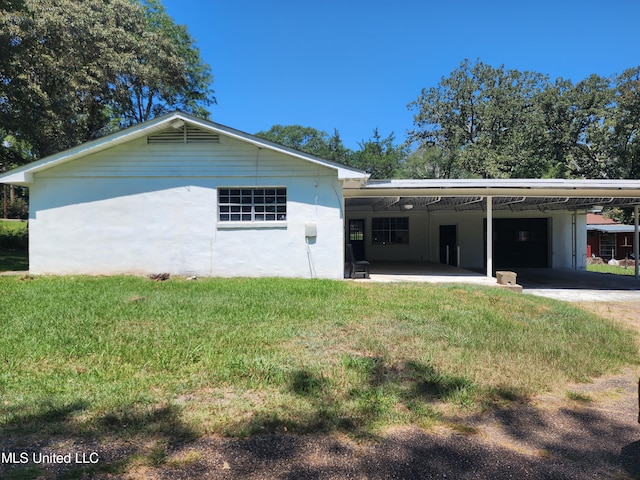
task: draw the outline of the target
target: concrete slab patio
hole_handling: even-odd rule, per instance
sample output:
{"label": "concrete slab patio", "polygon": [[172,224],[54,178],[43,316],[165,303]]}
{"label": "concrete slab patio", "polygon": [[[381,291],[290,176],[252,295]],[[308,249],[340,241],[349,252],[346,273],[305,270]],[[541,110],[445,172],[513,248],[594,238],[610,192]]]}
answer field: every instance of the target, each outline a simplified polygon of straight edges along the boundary
{"label": "concrete slab patio", "polygon": [[[640,281],[631,276],[615,275],[568,269],[557,269],[533,268],[531,269],[513,269],[517,274],[517,283],[523,286],[523,293],[548,297],[571,302],[598,301],[640,302]],[[414,282],[437,283],[465,283],[489,286],[497,286],[496,278],[487,278],[483,273],[458,268],[443,264],[426,262],[393,262],[371,264],[370,282]]]}
{"label": "concrete slab patio", "polygon": [[496,286],[496,280],[487,277],[480,273],[439,263],[425,262],[377,262],[371,264],[370,280],[374,282],[415,282],[438,283],[469,283],[490,286]]}

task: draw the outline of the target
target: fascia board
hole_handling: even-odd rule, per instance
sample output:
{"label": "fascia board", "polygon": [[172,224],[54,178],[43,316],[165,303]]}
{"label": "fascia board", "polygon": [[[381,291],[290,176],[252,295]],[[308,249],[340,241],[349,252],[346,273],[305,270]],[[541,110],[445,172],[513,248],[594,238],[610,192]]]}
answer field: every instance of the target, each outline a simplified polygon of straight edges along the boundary
{"label": "fascia board", "polygon": [[45,158],[10,171],[0,177],[0,183],[27,185],[33,182],[33,174],[77,159],[106,149],[111,148],[164,129],[168,123],[179,119],[206,130],[221,134],[255,146],[259,148],[264,148],[274,151],[335,170],[340,180],[357,179],[365,182],[370,176],[365,172],[345,166],[264,140],[249,134],[218,124],[197,118],[181,112],[175,112],[137,125],[96,140],[85,143],[73,148]]}
{"label": "fascia board", "polygon": [[28,164],[8,172],[0,177],[0,183],[23,185],[27,185],[33,182],[35,173],[55,167],[82,157],[114,147],[145,136],[158,130],[164,129],[165,124],[176,117],[172,115],[158,118],[99,139],[87,142],[80,145],[37,161]]}
{"label": "fascia board", "polygon": [[634,225],[612,225],[608,226],[604,225],[589,225],[588,223],[587,228],[588,231],[597,231],[605,233],[634,233]]}
{"label": "fascia board", "polygon": [[580,197],[595,197],[640,198],[640,180],[577,180],[573,181],[559,180],[520,179],[512,180],[475,180],[407,180],[369,181],[365,187],[358,189],[345,189],[345,197],[406,196],[503,196],[549,197],[556,196],[575,198]]}

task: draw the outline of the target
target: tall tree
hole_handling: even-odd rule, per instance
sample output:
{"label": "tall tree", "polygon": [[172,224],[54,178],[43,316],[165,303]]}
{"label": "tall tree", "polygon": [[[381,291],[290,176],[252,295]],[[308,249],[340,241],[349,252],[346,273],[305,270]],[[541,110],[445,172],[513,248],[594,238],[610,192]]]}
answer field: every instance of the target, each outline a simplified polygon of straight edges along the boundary
{"label": "tall tree", "polygon": [[451,178],[458,176],[445,171],[451,167],[441,149],[433,145],[427,145],[419,148],[409,154],[401,164],[396,174],[399,178],[422,179]]}
{"label": "tall tree", "polygon": [[353,154],[352,150],[345,147],[343,143],[338,130],[334,128],[334,132],[329,139],[328,144],[328,151],[324,154],[325,158],[329,159],[336,162],[343,164],[348,165]]}
{"label": "tall tree", "polygon": [[534,99],[549,81],[546,76],[532,72],[522,72],[491,67],[479,61],[473,64],[466,59],[449,77],[442,79],[438,86],[423,90],[418,99],[409,105],[416,113],[414,117],[415,130],[410,132],[409,141],[425,145],[434,145],[440,148],[448,166],[442,173],[447,176],[457,173],[488,178],[529,176],[533,173],[539,174],[539,161],[530,139],[539,133],[541,120],[535,116]]}
{"label": "tall tree", "polygon": [[[68,148],[101,135],[120,125],[129,125],[169,110],[179,108],[201,114],[205,113],[203,107],[215,101],[209,88],[212,77],[208,66],[203,63],[184,27],[176,26],[156,0],[47,0],[9,0],[0,11],[0,123],[7,134],[28,145],[28,161]],[[6,148],[0,153],[9,154]]]}
{"label": "tall tree", "polygon": [[615,169],[614,173],[618,178],[640,179],[640,66],[626,70],[614,79],[613,85],[615,108],[610,110],[608,118],[608,143],[612,165]]}
{"label": "tall tree", "polygon": [[121,116],[120,121],[123,126],[128,126],[177,109],[206,118],[208,114],[206,107],[215,102],[210,88],[213,78],[209,67],[202,62],[194,41],[184,25],[176,25],[159,0],[140,0],[144,14],[137,19],[137,35],[131,39],[130,47],[122,58],[124,68],[119,69],[113,84],[115,103],[115,113]]}
{"label": "tall tree", "polygon": [[371,174],[371,178],[391,178],[398,175],[402,164],[407,156],[408,148],[404,145],[396,145],[393,133],[383,138],[376,128],[369,139],[359,142],[359,150],[353,151],[345,147],[337,130],[330,136],[325,132],[314,128],[297,125],[284,126],[280,125],[274,125],[267,131],[256,132],[256,136],[327,159],[366,171]]}
{"label": "tall tree", "polygon": [[551,175],[558,177],[571,177],[592,178],[607,177],[612,174],[606,143],[606,118],[612,106],[613,96],[608,79],[596,75],[592,75],[574,85],[569,80],[559,79],[538,95],[536,104],[544,123],[544,128],[536,139],[542,156],[550,167]]}
{"label": "tall tree", "polygon": [[0,51],[2,59],[0,65],[0,121],[6,132],[29,143],[32,157],[36,158],[72,146],[92,136],[83,132],[94,132],[102,127],[105,121],[104,112],[105,100],[100,95],[100,86],[105,84],[107,67],[101,64],[95,48],[102,33],[108,36],[116,36],[112,22],[106,22],[103,29],[87,29],[87,24],[97,22],[93,8],[81,9],[79,2],[69,2],[65,7],[55,2],[25,2],[13,2],[3,9],[0,26]]}
{"label": "tall tree", "polygon": [[334,134],[330,137],[326,132],[310,127],[306,127],[299,125],[274,125],[269,130],[257,132],[256,135],[267,140],[317,156],[344,164],[348,163],[351,153],[343,144],[339,134],[338,130],[334,130]]}
{"label": "tall tree", "polygon": [[378,179],[388,179],[396,177],[399,173],[401,165],[405,159],[407,154],[407,147],[404,145],[396,145],[393,132],[386,137],[382,137],[376,127],[370,138],[359,143],[360,149],[355,151],[349,163],[356,168],[363,170],[371,174],[371,178]]}

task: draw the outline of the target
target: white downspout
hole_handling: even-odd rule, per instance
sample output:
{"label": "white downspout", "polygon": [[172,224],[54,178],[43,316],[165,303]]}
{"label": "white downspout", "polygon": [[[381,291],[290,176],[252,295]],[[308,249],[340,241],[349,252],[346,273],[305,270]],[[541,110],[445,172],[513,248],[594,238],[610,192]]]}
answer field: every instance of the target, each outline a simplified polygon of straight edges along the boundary
{"label": "white downspout", "polygon": [[639,212],[640,208],[637,204],[634,207],[634,246],[635,268],[635,278],[640,279],[639,263],[640,261],[639,256],[640,246],[639,223]]}
{"label": "white downspout", "polygon": [[572,267],[575,271],[578,267],[577,256],[577,212],[574,210],[572,214]]}

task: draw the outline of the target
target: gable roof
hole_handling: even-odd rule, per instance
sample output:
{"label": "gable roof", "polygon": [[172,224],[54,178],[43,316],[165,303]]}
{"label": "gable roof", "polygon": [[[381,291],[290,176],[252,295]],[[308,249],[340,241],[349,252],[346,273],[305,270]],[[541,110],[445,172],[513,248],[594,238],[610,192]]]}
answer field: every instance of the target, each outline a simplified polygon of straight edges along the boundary
{"label": "gable roof", "polygon": [[600,213],[587,213],[587,225],[619,225],[619,223],[610,218],[606,217]]}
{"label": "gable roof", "polygon": [[34,180],[34,174],[125,143],[166,130],[167,126],[179,121],[211,133],[223,135],[266,149],[285,154],[305,161],[332,169],[336,171],[340,180],[352,180],[358,183],[363,183],[369,178],[369,174],[359,170],[284,146],[220,124],[198,118],[182,112],[174,112],[150,120],[98,139],[91,141],[12,170],[0,176],[0,183],[29,186]]}
{"label": "gable roof", "polygon": [[587,213],[587,231],[597,231],[605,233],[633,233],[635,230],[633,225],[620,224],[612,219],[605,217],[601,214]]}

